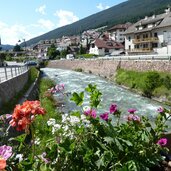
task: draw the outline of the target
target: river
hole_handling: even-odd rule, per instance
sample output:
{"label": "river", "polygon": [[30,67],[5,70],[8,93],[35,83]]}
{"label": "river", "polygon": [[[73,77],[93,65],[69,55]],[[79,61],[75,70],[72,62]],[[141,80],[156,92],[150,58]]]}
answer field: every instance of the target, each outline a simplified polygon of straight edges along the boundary
{"label": "river", "polygon": [[[127,110],[130,108],[134,108],[137,109],[136,115],[137,114],[140,116],[148,116],[149,120],[153,120],[157,114],[157,110],[161,105],[161,104],[157,102],[147,98],[141,96],[119,86],[114,83],[100,77],[92,74],[88,74],[80,72],[77,72],[69,70],[58,69],[46,68],[42,69],[42,70],[46,76],[47,76],[53,80],[57,83],[64,83],[65,85],[65,92],[70,93],[76,92],[78,93],[82,91],[84,91],[85,87],[89,84],[96,84],[98,89],[102,92],[102,101],[100,107],[98,108],[98,112],[99,114],[109,110],[109,107],[111,103],[116,103],[124,115],[128,114]],[[76,109],[76,107],[73,102],[71,102],[68,98],[64,100],[63,98],[65,105],[64,112]],[[88,95],[85,95],[85,101],[82,106],[88,106]],[[61,99],[61,95],[57,94],[56,93],[56,98]],[[163,106],[166,107],[168,106]]]}

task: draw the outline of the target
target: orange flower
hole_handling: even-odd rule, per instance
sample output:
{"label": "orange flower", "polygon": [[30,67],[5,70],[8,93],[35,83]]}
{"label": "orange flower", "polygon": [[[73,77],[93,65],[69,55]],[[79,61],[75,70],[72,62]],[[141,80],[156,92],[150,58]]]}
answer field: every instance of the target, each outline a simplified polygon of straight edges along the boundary
{"label": "orange flower", "polygon": [[10,121],[10,125],[14,127],[19,131],[23,130],[27,131],[29,127],[30,124],[34,121],[35,115],[40,115],[40,114],[42,115],[46,113],[44,107],[43,109],[40,105],[40,102],[36,100],[37,101],[26,101],[21,105],[16,105],[16,106],[12,115],[12,120]]}
{"label": "orange flower", "polygon": [[0,158],[0,170],[5,169],[6,165],[6,160],[2,158]]}

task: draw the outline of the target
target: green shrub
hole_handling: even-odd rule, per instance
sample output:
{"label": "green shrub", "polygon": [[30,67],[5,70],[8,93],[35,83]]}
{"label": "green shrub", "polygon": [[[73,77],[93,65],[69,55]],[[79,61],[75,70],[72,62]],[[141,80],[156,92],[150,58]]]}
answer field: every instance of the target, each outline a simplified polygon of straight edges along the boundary
{"label": "green shrub", "polygon": [[83,69],[81,68],[75,68],[74,71],[79,72],[83,72]]}
{"label": "green shrub", "polygon": [[161,80],[160,75],[156,72],[150,71],[149,73],[148,71],[144,77],[144,84],[142,86],[142,90],[144,95],[150,98],[151,98],[153,92],[155,88],[159,87],[161,84]]}

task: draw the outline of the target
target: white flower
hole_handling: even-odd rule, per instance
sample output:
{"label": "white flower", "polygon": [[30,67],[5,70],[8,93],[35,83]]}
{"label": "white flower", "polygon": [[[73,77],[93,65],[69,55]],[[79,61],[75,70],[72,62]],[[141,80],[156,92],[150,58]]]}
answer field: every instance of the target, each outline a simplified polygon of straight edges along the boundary
{"label": "white flower", "polygon": [[34,141],[35,145],[39,145],[40,143],[40,138],[35,139],[35,143]]}
{"label": "white flower", "polygon": [[52,134],[54,134],[57,130],[61,128],[61,125],[57,124],[55,124],[54,126],[53,124],[52,130]]}
{"label": "white flower", "polygon": [[74,116],[70,116],[70,122],[73,123],[79,123],[80,121],[80,119],[78,117]]}
{"label": "white flower", "polygon": [[55,124],[56,122],[57,121],[53,118],[51,118],[47,121],[47,125],[50,126]]}
{"label": "white flower", "polygon": [[17,154],[15,158],[20,160],[19,161],[20,163],[23,159],[23,154]]}

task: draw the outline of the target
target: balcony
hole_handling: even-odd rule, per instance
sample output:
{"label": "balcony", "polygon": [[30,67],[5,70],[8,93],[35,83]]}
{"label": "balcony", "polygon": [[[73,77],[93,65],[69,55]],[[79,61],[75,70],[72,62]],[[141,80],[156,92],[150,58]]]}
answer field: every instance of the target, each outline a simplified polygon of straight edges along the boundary
{"label": "balcony", "polygon": [[144,38],[138,39],[133,39],[133,43],[135,44],[146,43],[150,42],[148,43],[153,42],[155,43],[156,41],[156,43],[160,40],[156,37],[152,37],[148,38]]}
{"label": "balcony", "polygon": [[153,49],[151,48],[138,48],[140,49],[137,48],[135,49],[127,50],[128,53],[148,53],[153,52]]}

